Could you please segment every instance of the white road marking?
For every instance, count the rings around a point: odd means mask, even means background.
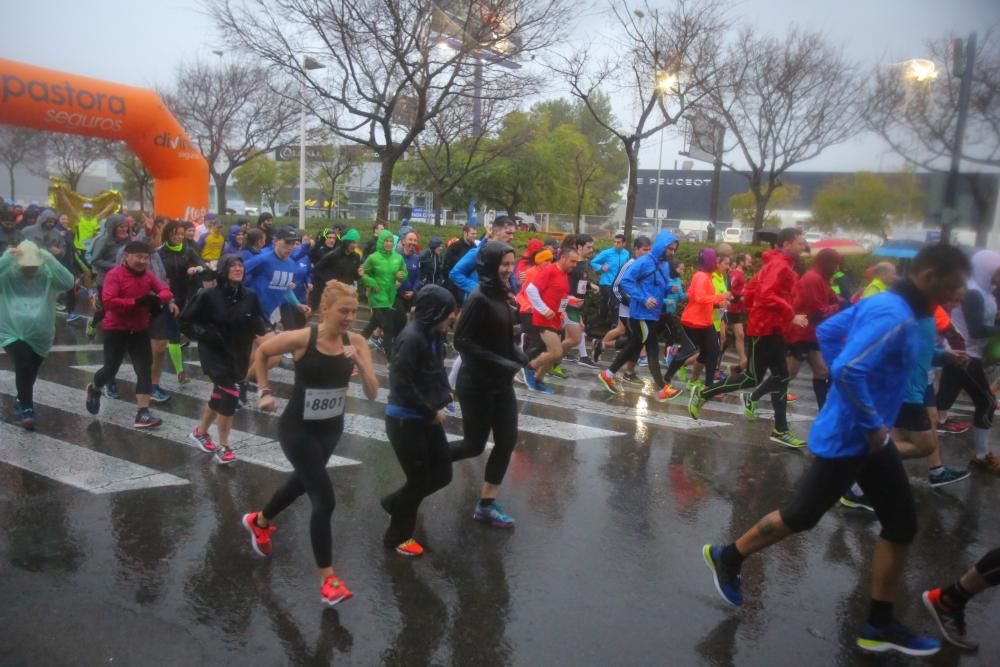
[[[518,430],[522,433],[530,433],[539,436],[574,442],[591,439],[601,439],[627,435],[622,432],[569,422],[521,414],[518,419]],[[289,385],[294,383],[294,372],[283,368],[275,368],[268,372],[270,380]],[[351,383],[348,388],[348,395],[355,398],[366,400],[361,385],[357,383]],[[387,389],[379,388],[375,401],[383,404],[387,403],[389,393]],[[76,368],[97,370],[98,366],[74,366]],[[456,416],[460,416],[460,409],[456,401]],[[528,397],[529,402],[534,397]]]
[[[89,414],[85,408],[85,393],[83,388],[75,389],[44,380],[37,380],[35,387],[35,403],[59,409],[88,419],[97,419],[127,428],[133,428],[136,407],[133,403],[104,397],[98,417]],[[233,430],[230,442],[240,461],[265,467],[282,472],[292,472],[292,467],[287,461],[278,443],[274,438]],[[157,410],[153,411],[164,423],[152,434],[196,449],[197,445],[189,436],[198,424],[197,420]],[[14,373],[10,371],[0,371],[0,393],[13,394]],[[359,461],[335,455],[331,457],[327,467],[337,467],[359,465]]]
[[[0,422],[0,461],[93,494],[105,494],[131,490],[190,484],[187,480],[38,433],[29,433],[18,427]]]

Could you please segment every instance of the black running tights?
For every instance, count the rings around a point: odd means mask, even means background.
[[[343,418],[339,418],[331,425],[324,424],[323,430],[302,429],[301,425],[290,427],[279,424],[279,441],[284,454],[294,469],[285,482],[273,495],[262,511],[264,518],[271,521],[303,494],[308,494],[312,507],[310,522],[310,534],[314,558],[318,569],[330,567],[332,562],[332,534],[331,521],[335,506],[334,488],[326,467],[343,430]]]
[[[630,321],[628,341],[625,347],[619,351],[609,369],[612,374],[616,373],[627,362],[636,360],[644,347],[645,348],[649,371],[657,387],[662,387],[664,383],[659,363],[660,355],[658,336],[658,322],[642,320],[631,318]]]
[[[405,482],[398,490],[382,498],[382,505],[391,516],[390,524],[384,536],[384,544],[388,547],[394,547],[413,537],[419,507],[423,499],[448,485],[452,478],[452,464],[447,437],[441,425],[418,420],[404,420],[386,415],[386,433],[406,478]]]
[[[981,558],[977,563],[975,567],[976,571],[987,583],[991,587],[1000,585],[1000,546],[990,551]]]
[[[98,389],[114,381],[127,351],[137,378],[135,386],[135,395],[147,395],[151,393],[152,352],[150,339],[147,331],[135,331],[105,330],[103,343],[104,353],[104,365],[94,375],[93,383]]]
[[[756,387],[751,396],[752,400],[757,401],[766,394],[770,394],[773,408],[775,429],[779,431],[787,431],[787,398],[789,378],[785,343],[781,335],[749,336],[748,351],[748,367],[743,373],[732,375],[723,382],[702,392],[702,397],[707,399],[722,394]],[[765,382],[764,376],[769,370],[770,375]]]
[[[512,386],[508,386],[502,392],[493,394],[459,394],[458,398],[462,412],[464,439],[453,444],[451,450],[451,460],[455,461],[478,456],[483,453],[491,431],[493,435],[494,446],[487,461],[485,472],[485,483],[498,486],[502,483],[517,441],[518,431],[518,411],[515,393]]]
[[[3,347],[7,353],[11,356],[14,368],[17,398],[22,408],[33,408],[33,387],[44,358],[36,353],[29,344],[21,340],[17,340]]]
[[[992,425],[995,407],[995,400],[990,390],[990,386],[981,359],[970,357],[968,365],[964,368],[948,365],[943,368],[936,400],[936,406],[939,411],[949,410],[953,405],[960,392],[964,389],[974,404],[974,427],[982,429],[989,429]]]

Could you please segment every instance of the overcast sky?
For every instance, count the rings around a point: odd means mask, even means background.
[[[210,19],[205,15],[198,0],[103,0],[95,4],[69,0],[14,0],[17,6],[0,41],[0,57],[127,84],[143,86],[168,85],[178,63],[196,58],[214,59],[213,50],[224,47]],[[964,35],[973,30],[982,30],[1000,20],[1000,0],[736,0],[727,4],[731,17],[779,35],[792,23],[806,29],[823,31],[833,43],[843,47],[850,57],[864,64],[907,59],[926,54],[925,41],[944,35]],[[895,169],[902,163],[876,138],[867,135],[830,149],[803,168],[818,170]],[[579,13],[577,34],[582,43],[592,43],[606,21],[592,11]],[[654,136],[642,149],[640,168],[657,168],[659,143]],[[672,168],[680,146],[680,139],[666,135],[663,153],[663,168]],[[549,96],[557,97],[567,93],[554,87]]]

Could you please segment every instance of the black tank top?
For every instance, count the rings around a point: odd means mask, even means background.
[[[296,361],[294,373],[294,385],[292,394],[281,417],[281,426],[297,428],[328,427],[334,419],[343,419],[347,388],[355,364],[342,353],[335,355],[324,354],[317,349],[318,325],[311,325],[308,345],[304,354]],[[341,339],[345,347],[351,344],[346,332]]]

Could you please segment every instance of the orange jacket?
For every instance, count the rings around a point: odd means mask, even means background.
[[[716,293],[711,274],[703,271],[698,271],[693,276],[687,291],[688,302],[681,318],[682,325],[694,328],[708,328],[714,326],[713,321],[714,306],[725,300],[725,295]]]

